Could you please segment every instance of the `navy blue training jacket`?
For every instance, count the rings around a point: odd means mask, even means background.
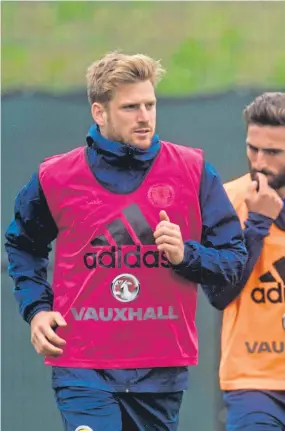
[[[186,241],[184,259],[180,265],[173,266],[174,270],[187,279],[200,283],[211,303],[222,310],[241,290],[241,278],[251,271],[251,267],[244,270],[247,259],[247,253],[239,220],[225,192],[221,181],[216,171],[209,163],[205,162],[203,169],[199,194],[203,226],[201,244],[194,241]],[[21,315],[29,323],[36,313],[43,310],[52,310],[53,292],[47,280],[48,257],[52,241],[56,239],[58,231],[50,212],[36,173],[18,195],[15,202],[14,218],[7,229],[5,246],[9,259],[9,275],[13,278],[15,285],[14,293],[19,305]],[[149,150],[142,150],[118,143],[109,141],[102,136],[96,126],[92,126],[87,135],[87,155],[90,167],[101,184],[108,189],[120,193],[131,192],[138,187],[160,150],[160,139],[155,135]],[[170,392],[183,390],[188,387],[188,376],[187,367],[173,367],[149,369],[115,370],[93,370],[53,367],[53,386],[88,386],[109,391],[160,392]],[[261,242],[262,235],[256,233],[256,224],[261,224],[265,236],[269,226],[267,219],[254,214],[247,224],[246,234],[247,242]]]

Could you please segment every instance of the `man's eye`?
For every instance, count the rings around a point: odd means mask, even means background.
[[[269,155],[275,155],[279,154],[279,150],[277,150],[271,149],[273,150],[266,150],[266,153]]]
[[[257,148],[250,145],[248,145],[249,150],[256,153],[257,151],[258,153],[258,149]]]

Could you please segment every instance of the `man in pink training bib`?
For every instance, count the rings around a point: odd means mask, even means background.
[[[111,53],[90,66],[87,75],[87,88],[94,124],[88,132],[87,145],[44,160],[37,172],[16,198],[14,219],[6,232],[6,248],[10,260],[9,272],[15,282],[15,293],[23,317],[31,326],[32,343],[39,354],[45,355],[45,363],[53,368],[53,387],[66,431],[109,431],[176,430],[183,392],[188,386],[187,366],[196,365],[198,360],[198,343],[195,322],[198,283],[204,286],[219,285],[232,286],[240,280],[247,256],[240,223],[214,168],[205,162],[202,151],[163,141],[155,134],[156,116],[155,86],[163,74],[160,63],[146,56]],[[46,276],[50,244],[55,238],[56,246],[53,282],[49,286]]]

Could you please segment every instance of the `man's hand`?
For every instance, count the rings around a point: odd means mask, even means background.
[[[53,329],[56,326],[65,327],[67,324],[64,319],[60,313],[51,311],[41,311],[35,315],[30,324],[31,328],[31,341],[37,353],[42,355],[49,356],[57,356],[62,355],[63,351],[60,347],[64,346],[67,342],[58,336]]]
[[[176,265],[180,264],[183,260],[184,256],[184,244],[180,230],[179,226],[170,222],[168,215],[165,211],[161,211],[159,215],[160,215],[160,223],[158,224],[154,233],[155,242],[156,242],[158,250],[162,252],[165,252],[166,256],[170,263]]]
[[[283,207],[283,202],[282,200],[275,190],[271,188],[268,184],[267,178],[264,174],[258,173],[258,182],[253,180],[247,192],[245,201],[248,209],[248,211],[260,214],[276,220]],[[259,183],[259,189],[257,192],[258,185]]]

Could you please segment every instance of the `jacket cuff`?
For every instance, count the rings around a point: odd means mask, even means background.
[[[28,313],[24,313],[24,319],[29,325],[35,316],[35,315],[42,311],[52,311],[52,307],[50,305],[46,304],[38,304],[33,307],[29,307],[29,309]]]
[[[251,212],[248,213],[248,218],[245,223],[246,228],[250,229],[249,228],[254,230],[257,235],[262,237],[262,238],[266,237],[269,233],[269,231],[274,221],[272,218],[256,213],[252,212]]]
[[[194,247],[188,242],[186,243],[184,243],[184,255],[183,260],[180,264],[176,265],[172,264],[171,263],[173,270],[178,272],[188,267],[189,267],[190,263],[193,263],[193,260],[195,247]]]

